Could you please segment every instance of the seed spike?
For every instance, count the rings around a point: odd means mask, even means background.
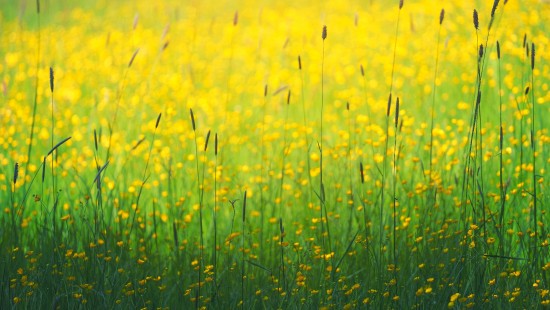
[[[208,145],[209,140],[211,132],[210,130],[209,130],[206,137],[205,142],[204,148],[204,152],[206,152]]]
[[[54,71],[52,67],[50,67],[50,87],[52,94],[54,91]]]
[[[499,0],[495,0],[493,4],[493,6],[491,12],[491,18],[493,18],[498,5],[499,4]]]
[[[161,119],[162,113],[159,113],[159,114],[156,121],[155,128],[156,130],[158,127],[159,123]]]
[[[298,66],[299,70],[302,70],[302,66],[301,57],[302,56],[298,55]]]
[[[360,162],[360,169],[361,183],[364,184],[364,170],[362,162]]]
[[[479,30],[479,20],[478,13],[476,9],[474,9],[473,14],[473,23],[476,30]]]
[[[444,19],[445,14],[445,10],[443,8],[440,13],[439,24],[441,25]]]
[[[497,51],[497,58],[500,60],[501,57],[499,56],[501,55],[500,50],[500,45],[498,39],[496,43]]]
[[[130,68],[132,65],[140,49],[138,48],[133,54],[129,62],[127,67]]]
[[[399,5],[399,9],[401,10],[404,4],[404,0],[400,0]]]
[[[40,0],[37,0],[36,2],[37,14],[40,14]]]
[[[14,169],[13,182],[14,186],[16,183],[18,178],[19,168],[19,164],[17,163],[15,163]]]
[[[218,152],[218,135],[216,132],[215,137],[215,156],[217,156]]]
[[[267,97],[268,91],[268,86],[269,85],[265,84],[264,89],[264,97]]]
[[[289,89],[287,97],[287,105],[289,105],[291,96],[291,90]]]
[[[525,48],[526,47],[527,35],[525,32],[523,39],[523,48]]]
[[[360,69],[362,77],[364,77],[365,76],[364,71],[363,65],[361,63],[360,65]]]
[[[531,45],[531,66],[532,70],[534,70],[535,64],[535,57],[536,53],[535,49],[535,45],[533,42]]]
[[[386,116],[389,117],[390,113],[391,106],[392,96],[390,92],[388,99],[387,107],[387,111]]]
[[[322,38],[324,41],[327,37],[327,29],[326,24],[324,27],[323,25],[322,34]]]
[[[195,125],[195,120],[192,108],[190,108],[190,115],[192,123],[192,128],[194,132],[196,128]]]
[[[395,123],[395,128],[397,128],[399,119],[399,113],[400,101],[399,97],[397,97],[396,102],[396,106]]]
[[[235,11],[233,21],[233,26],[236,26],[238,24],[239,16],[238,11],[239,10]]]
[[[483,44],[480,44],[479,51],[479,59],[482,59],[484,54],[484,49]]]

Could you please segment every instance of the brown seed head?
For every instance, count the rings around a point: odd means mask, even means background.
[[[497,57],[500,61],[501,56],[500,58],[500,47],[498,39],[496,43],[497,51]]]
[[[389,117],[390,113],[391,106],[392,96],[390,92],[388,99],[387,106],[387,117]]]
[[[155,129],[157,129],[160,121],[161,119],[162,113],[159,113],[157,120],[156,119]]]
[[[204,148],[204,152],[206,152],[208,145],[211,131],[209,130],[206,137],[205,142]]]
[[[236,26],[238,24],[239,14],[238,16],[238,11],[235,11],[234,17],[233,20],[233,26]]]
[[[495,0],[493,4],[493,6],[491,12],[491,18],[493,18],[496,11],[497,7],[499,3],[499,0]]]
[[[287,97],[287,105],[289,105],[291,96],[291,90],[289,89]]]
[[[439,24],[441,25],[444,19],[445,14],[445,10],[443,8],[440,13]]]
[[[360,162],[360,169],[361,183],[364,184],[364,171],[362,162]]]
[[[192,128],[194,132],[196,128],[195,125],[195,120],[193,112],[191,108],[190,109],[190,115],[192,123]]]
[[[535,49],[535,45],[536,44],[532,43],[531,48],[531,66],[532,70],[534,70],[535,64],[535,54],[536,56]]]
[[[324,27],[323,25],[322,34],[322,38],[324,41],[327,37],[327,29],[326,24]]]
[[[50,87],[52,94],[54,90],[54,72],[52,67],[50,67]]]
[[[139,51],[139,47],[133,54],[128,64],[128,68],[130,68],[132,65]]]
[[[395,121],[394,126],[395,124],[395,128],[397,128],[399,119],[399,112],[400,102],[399,97],[397,97],[396,102],[396,108]]]
[[[17,163],[15,163],[14,169],[13,182],[14,186],[16,183],[18,178],[19,168],[19,164]]]
[[[216,132],[215,137],[215,156],[217,156],[218,152],[218,135]]]
[[[402,9],[404,2],[404,0],[400,0],[399,5],[399,9]]]
[[[479,28],[479,20],[478,13],[476,9],[474,9],[473,14],[473,23],[476,30],[480,29]]]

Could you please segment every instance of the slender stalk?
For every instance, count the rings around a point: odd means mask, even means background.
[[[199,166],[198,141],[197,140],[196,125],[194,116],[192,108],[190,111],[190,116],[194,135],[195,153],[196,172],[197,182],[197,187],[199,199],[199,251],[198,274],[198,283],[197,287],[195,305],[197,309],[200,305],[201,291],[202,270],[203,266],[203,247],[204,243],[202,211],[202,194],[203,192],[201,182]]]
[[[395,134],[394,135],[393,163],[393,170],[392,174],[393,178],[393,201],[392,205],[393,231],[392,235],[393,239],[393,265],[394,271],[397,275],[397,248],[396,244],[397,222],[397,198],[396,194],[397,176],[397,157],[398,149],[397,151],[398,130],[399,114],[400,102],[399,97],[397,97],[396,104],[394,127]]]
[[[435,61],[435,68],[434,73],[432,101],[431,112],[430,140],[429,166],[429,186],[435,186],[432,184],[433,180],[433,133],[434,127],[435,105],[436,98],[437,80],[439,59],[440,39],[441,33],[442,23],[444,19],[445,11],[443,8],[440,13],[439,21],[439,25],[437,39],[437,43]]]
[[[241,297],[242,305],[241,303],[242,308],[245,308],[245,286],[244,282],[245,278],[245,229],[246,209],[247,195],[247,191],[245,191],[244,194],[243,202],[242,215],[242,239],[241,249],[242,253],[241,270]]]
[[[506,189],[503,180],[504,169],[503,158],[503,147],[504,135],[502,117],[502,88],[501,65],[501,53],[499,41],[497,41],[496,44],[497,49],[498,67],[498,80],[499,102],[499,177],[500,199],[500,210],[499,221],[500,235],[503,235],[504,218],[506,198]],[[503,250],[503,246],[504,245],[500,244],[501,256],[504,255]]]
[[[538,216],[537,203],[538,195],[537,197],[536,158],[536,140],[535,121],[536,117],[535,110],[536,103],[535,99],[534,80],[535,60],[536,54],[535,45],[533,42],[531,45],[531,104],[532,111],[531,130],[532,163],[533,167],[532,173],[533,193],[533,217],[534,239],[534,269],[538,271],[538,249],[539,245],[538,240]]]
[[[32,149],[36,116],[38,98],[39,72],[40,67],[41,43],[41,29],[40,6],[40,0],[36,0],[37,18],[38,29],[37,32],[37,42],[36,65],[36,71],[34,93],[34,99],[32,116],[31,129],[29,139],[29,143],[27,153],[27,159],[25,171],[28,171],[28,166],[31,160],[32,153]]]

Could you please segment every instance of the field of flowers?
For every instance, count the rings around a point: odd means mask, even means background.
[[[444,1],[427,0],[403,1],[176,1],[0,1],[0,309],[52,308],[57,309],[255,308],[436,308],[536,308],[550,305],[550,252],[548,169],[550,162],[550,63],[550,4],[546,1]]]

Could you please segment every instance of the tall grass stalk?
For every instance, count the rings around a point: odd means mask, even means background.
[[[245,253],[245,227],[246,213],[247,195],[247,191],[245,191],[243,196],[242,217],[242,235],[241,242],[242,240],[241,247],[241,300],[241,305],[244,309],[245,307]]]
[[[393,243],[392,241],[393,249],[392,253],[393,255],[393,266],[395,274],[397,275],[397,243],[396,235],[397,231],[397,208],[398,200],[396,195],[397,179],[397,169],[398,151],[397,147],[399,115],[400,103],[399,97],[397,97],[395,110],[394,131],[395,131],[394,136],[393,159],[393,167],[392,172],[393,182],[393,198],[392,207],[393,229],[392,235]]]
[[[434,186],[433,181],[433,133],[434,127],[435,105],[436,98],[437,80],[439,60],[440,41],[442,24],[444,20],[445,12],[443,8],[440,13],[439,19],[439,23],[437,39],[437,43],[435,60],[435,64],[433,85],[432,98],[431,114],[430,137],[429,165],[429,186]]]
[[[503,147],[504,137],[503,123],[502,116],[502,86],[501,63],[501,51],[499,41],[496,41],[497,54],[498,68],[498,84],[499,106],[499,178],[500,200],[500,207],[499,222],[500,236],[503,237],[503,230],[505,214],[506,194],[506,188],[503,181],[504,179]],[[504,255],[504,248],[501,239],[500,248],[500,255]]]
[[[532,116],[531,125],[531,136],[532,162],[533,167],[532,171],[533,197],[533,227],[534,235],[533,258],[533,267],[535,270],[539,270],[538,263],[539,258],[538,255],[539,248],[538,238],[539,240],[538,231],[538,217],[537,202],[538,198],[537,193],[537,181],[536,160],[537,152],[536,148],[535,125],[536,116],[535,112],[536,102],[534,84],[534,73],[535,69],[536,49],[535,43],[532,43],[531,46],[531,92],[531,112]]]
[[[308,130],[309,130],[309,125],[307,117],[305,99],[305,93],[304,80],[302,66],[302,60],[300,55],[298,55],[298,68],[300,72],[301,94],[302,105],[303,115],[303,119],[304,133],[306,146],[306,150],[305,154],[307,166],[307,174],[309,186],[312,190],[311,170],[310,153],[311,147]]]
[[[352,176],[353,175],[352,170],[352,132],[351,119],[350,104],[348,101],[346,104],[346,111],[348,130],[347,153],[346,155],[348,163],[348,179],[349,185],[348,183],[349,188],[347,193],[348,197],[347,203],[349,206],[349,212],[348,223],[347,238],[348,240],[351,233],[354,205],[354,190]]]
[[[196,124],[194,114],[192,109],[190,109],[190,115],[194,137],[195,153],[196,172],[197,188],[197,193],[199,197],[199,248],[198,273],[198,283],[197,287],[195,305],[197,309],[200,305],[201,293],[201,285],[203,262],[204,234],[203,229],[202,204],[203,190],[201,183],[199,164],[199,156],[197,136],[196,128]],[[207,146],[205,145],[205,151]]]
[[[36,31],[37,39],[36,62],[36,71],[34,90],[34,97],[32,113],[31,122],[31,127],[29,137],[29,142],[27,152],[27,161],[25,167],[25,174],[27,170],[30,163],[32,154],[32,148],[34,135],[34,131],[36,119],[36,115],[38,99],[38,92],[40,64],[41,48],[41,29],[40,6],[40,0],[36,0],[37,24],[38,24],[37,33]]]
[[[288,126],[289,107],[291,96],[291,90],[289,90],[287,96],[285,108],[285,119],[283,127],[284,134],[283,135],[283,145],[281,163],[281,175],[279,187],[279,198],[278,196],[279,204],[279,217],[281,218],[283,217],[284,195],[284,184],[285,174],[286,158],[291,150],[287,143],[288,135],[287,125]]]
[[[218,135],[219,134],[215,133],[214,140],[214,153],[215,157],[214,174],[214,196],[213,217],[212,222],[213,220],[213,245],[212,254],[213,270],[214,274],[213,279],[215,292],[215,296],[217,296],[217,276],[218,278],[217,269],[218,249],[217,240],[218,231],[217,224],[217,205],[218,201],[217,190],[217,180],[218,158]]]
[[[320,155],[320,186],[318,195],[320,202],[321,227],[323,250],[325,250],[325,229],[327,230],[328,248],[329,254],[331,251],[330,238],[330,234],[328,231],[328,223],[327,212],[325,202],[325,190],[323,180],[323,123],[324,101],[324,69],[325,47],[325,41],[327,37],[327,28],[325,24],[322,30],[322,50],[321,73],[321,98],[320,121],[320,137],[318,142],[318,146]]]

